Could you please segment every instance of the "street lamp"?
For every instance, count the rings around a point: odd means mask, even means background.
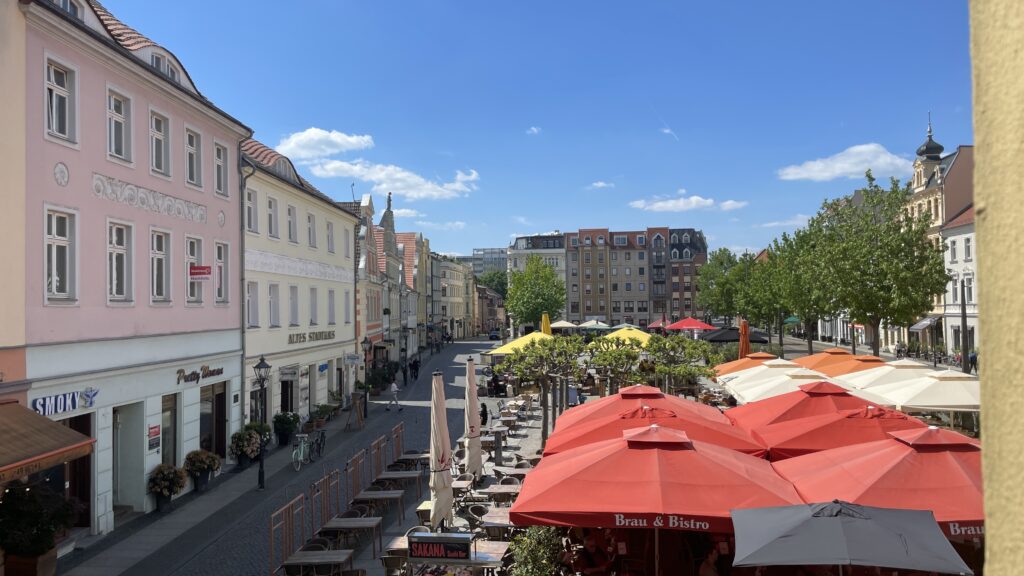
[[[253,368],[257,384],[259,385],[260,391],[260,419],[265,428],[267,424],[266,405],[266,386],[271,367],[265,360],[264,356],[261,355],[259,362]],[[261,491],[265,488],[265,439],[261,437],[260,444],[258,486]]]
[[[361,343],[361,346],[364,353],[364,380],[363,411],[364,419],[368,418],[368,414],[369,374],[369,354],[372,347],[372,343],[368,337],[364,337]]]

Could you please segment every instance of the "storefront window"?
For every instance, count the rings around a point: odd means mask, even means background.
[[[226,456],[225,446],[226,418],[226,402],[225,383],[221,382],[212,385],[201,387],[200,392],[200,447],[224,457]]]
[[[171,394],[162,396],[161,442],[161,449],[162,463],[173,466],[177,465],[178,460],[177,455],[176,429],[177,417],[177,394]]]

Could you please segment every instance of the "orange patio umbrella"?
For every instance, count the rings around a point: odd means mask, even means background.
[[[602,418],[611,415],[617,416],[627,411],[641,408],[645,406],[672,411],[678,414],[689,414],[731,426],[731,421],[717,409],[711,406],[663,393],[659,388],[645,385],[635,385],[622,388],[616,394],[593,400],[589,400],[584,404],[571,408],[563,413],[555,422],[555,433],[579,423],[595,418]]]
[[[830,382],[820,381],[799,386],[799,390],[753,402],[727,410],[725,414],[737,427],[747,430],[756,429],[776,423],[825,414],[835,414],[845,410],[855,410],[875,405],[854,395],[849,394],[847,390]]]
[[[849,351],[839,348],[830,348],[818,353],[792,360],[798,364],[809,369],[821,371],[821,368],[838,363],[847,361],[854,357]]]
[[[720,364],[714,368],[717,377],[759,366],[766,361],[776,359],[778,356],[765,352],[756,352],[747,355],[736,360]]]
[[[754,437],[769,449],[769,458],[775,461],[838,447],[886,439],[888,432],[927,427],[922,421],[895,410],[869,407],[858,410],[846,410],[835,413],[790,420],[756,428],[752,432]]]
[[[885,360],[879,357],[870,355],[852,355],[843,360],[824,365],[816,369],[820,372],[830,377],[840,376],[857,372],[881,367],[886,365]]]

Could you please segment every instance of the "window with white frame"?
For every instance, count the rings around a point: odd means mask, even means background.
[[[280,326],[280,285],[272,282],[269,286],[269,325],[271,328]]]
[[[343,247],[344,255],[347,259],[351,257],[351,235],[350,231],[347,227],[343,227]]]
[[[229,252],[229,246],[225,243],[217,242],[215,245],[215,268],[214,272],[215,276],[215,298],[217,303],[228,303],[230,291],[228,274]]]
[[[215,143],[214,148],[214,176],[215,192],[220,195],[229,196],[228,189],[227,152],[227,147]]]
[[[170,163],[169,150],[169,125],[167,119],[159,114],[152,112],[150,119],[151,166],[152,171],[165,175],[170,175],[169,168]]]
[[[334,223],[329,221],[326,224],[327,245],[327,249],[329,253],[335,253]]]
[[[949,262],[957,262],[957,240],[950,240],[949,245]]]
[[[48,134],[65,140],[74,141],[76,136],[74,132],[76,103],[74,71],[52,61],[48,61],[46,71],[47,127]]]
[[[186,254],[186,294],[187,302],[192,303],[202,303],[202,281],[192,279],[192,267],[197,267],[202,265],[202,242],[199,238],[187,237],[185,250]]]
[[[108,138],[108,155],[127,161],[131,160],[130,100],[117,92],[109,91],[107,98]]]
[[[964,280],[965,280],[965,303],[973,303],[973,276],[966,276]]]
[[[299,325],[299,290],[298,286],[292,285],[289,288],[289,325],[294,327]]]
[[[258,288],[258,283],[254,281],[248,281],[246,287],[246,318],[247,326],[251,328],[259,327],[259,311]]]
[[[246,229],[248,232],[258,233],[258,219],[257,206],[258,194],[256,190],[247,188],[246,193],[245,213]]]
[[[316,232],[316,219],[315,215],[311,213],[307,213],[307,220],[308,242],[308,246],[315,248],[316,246],[316,241],[317,237]]]
[[[201,136],[196,132],[192,130],[185,130],[185,153],[186,179],[188,183],[197,186],[202,186],[202,181],[201,167],[202,149]]]
[[[151,231],[150,253],[151,299],[155,302],[165,302],[170,301],[170,285],[169,281],[170,271],[170,237],[167,232]]]
[[[81,20],[82,18],[82,10],[79,4],[76,0],[51,0],[54,4],[74,18]]]
[[[336,314],[335,289],[329,289],[327,294],[328,316],[328,325],[336,325]]]
[[[313,326],[318,324],[318,287],[309,287],[309,307],[310,317],[309,324]]]
[[[646,237],[642,235],[640,235],[636,237],[636,241],[637,245],[642,246],[646,245]]]
[[[278,205],[277,199],[268,196],[267,200],[268,220],[268,235],[275,238],[279,237]]]
[[[344,322],[347,324],[351,323],[351,294],[349,290],[344,290],[344,300],[343,304],[344,314]]]
[[[294,243],[298,243],[297,228],[297,210],[295,206],[289,205],[287,207],[287,230],[288,240]]]
[[[107,236],[108,298],[113,301],[130,301],[132,296],[131,275],[131,226],[119,223],[108,223]]]
[[[970,261],[972,258],[972,241],[970,237],[966,237],[964,240],[964,257],[965,261]]]
[[[75,249],[75,234],[74,230],[75,218],[73,214],[51,210],[47,211],[45,240],[46,250],[46,294],[48,299],[74,299]]]

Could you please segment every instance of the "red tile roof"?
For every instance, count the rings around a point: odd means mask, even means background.
[[[261,142],[250,138],[242,142],[241,148],[243,153],[266,168],[271,168],[280,159],[285,157]]]
[[[958,214],[956,215],[943,226],[944,229],[954,228],[974,223],[974,212],[973,203],[970,204]]]
[[[387,262],[384,241],[385,230],[379,226],[373,226],[374,231],[377,259],[378,271],[387,275]]]
[[[89,3],[100,21],[106,29],[121,47],[133,51],[150,46],[158,46],[155,42],[125,24],[115,17],[97,0],[89,0]]]

